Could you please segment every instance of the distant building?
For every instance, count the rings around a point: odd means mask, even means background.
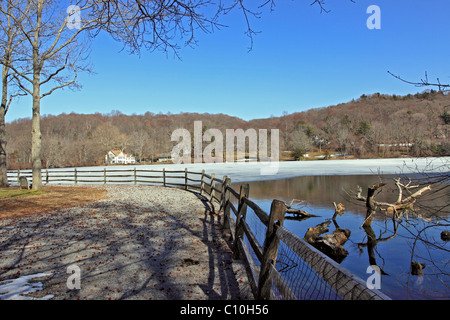
[[[411,147],[415,144],[411,143],[399,143],[397,144],[378,144],[379,147],[401,147],[399,148],[404,147]]]
[[[135,157],[126,153],[125,153],[121,150],[115,149],[110,150],[105,156],[105,163],[108,164],[132,164],[136,163]]]
[[[157,159],[157,162],[167,162],[172,160],[172,158],[171,154],[162,154],[164,155],[160,155]]]
[[[395,143],[389,144],[381,143],[383,144],[378,144],[378,147],[381,148],[395,150],[407,150],[415,145],[412,143]]]

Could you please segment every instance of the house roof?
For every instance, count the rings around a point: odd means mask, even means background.
[[[114,149],[114,147],[111,151],[115,156],[119,156],[121,153],[126,157],[132,157],[132,155],[126,153],[121,150],[117,149]]]
[[[111,151],[114,155],[118,156],[122,151],[118,149],[112,149]]]

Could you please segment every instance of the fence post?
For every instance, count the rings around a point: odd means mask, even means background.
[[[107,178],[106,172],[106,168],[104,168],[104,183],[105,185],[107,181],[106,176]]]
[[[236,227],[234,240],[233,245],[233,259],[239,259],[240,254],[239,251],[238,241],[243,237],[244,230],[242,224],[243,221],[245,221],[247,209],[247,205],[243,198],[247,198],[249,194],[249,184],[244,184],[240,186],[240,194],[238,208],[238,213],[236,219]]]
[[[134,185],[138,184],[137,183],[136,168],[135,166],[134,168]]]
[[[225,183],[227,179],[227,176],[225,175],[224,174],[222,182],[221,195],[220,207],[219,211],[223,209],[224,209],[224,204],[225,206],[224,199],[225,187]]]
[[[224,178],[222,198],[223,204],[224,220],[223,224],[224,230],[224,237],[226,240],[230,240],[231,236],[230,218],[230,207],[229,202],[230,196],[230,192],[228,188],[231,184],[231,180],[227,177],[225,176]]]
[[[186,167],[185,170],[185,190],[188,190],[188,171]]]
[[[77,184],[77,170],[75,167],[74,172],[74,183]]]
[[[50,183],[49,182],[49,177],[48,168],[46,168],[46,184]]]
[[[166,187],[166,179],[165,172],[165,168],[163,168],[163,186]]]
[[[210,202],[213,203],[215,195],[215,189],[214,191],[215,185],[215,174],[213,173],[211,174],[210,191]]]
[[[205,185],[204,180],[205,171],[203,168],[201,178],[201,182],[200,195],[203,195],[204,189],[204,183]]]
[[[279,245],[279,239],[276,235],[276,229],[275,225],[282,226],[285,218],[285,214],[287,209],[284,202],[276,199],[272,201],[270,215],[263,247],[263,253],[259,276],[256,299],[270,299],[272,282],[270,274],[270,266],[275,266]]]

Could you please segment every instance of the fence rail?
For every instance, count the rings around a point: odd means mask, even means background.
[[[89,184],[96,183],[110,184],[123,183],[138,185],[161,185],[167,187],[179,187],[186,190],[194,189],[213,203],[217,202],[223,212],[223,221],[224,237],[232,243],[233,258],[242,260],[246,268],[250,286],[256,299],[336,299],[359,300],[389,300],[390,298],[378,290],[368,288],[364,281],[344,268],[336,262],[282,226],[287,209],[285,203],[276,199],[272,201],[270,213],[266,212],[249,198],[249,184],[241,184],[239,192],[231,188],[231,180],[226,176],[219,180],[214,173],[209,175],[204,172],[179,171],[138,169],[119,169],[81,170],[76,168],[72,170],[64,169],[50,169],[41,171],[43,180],[46,184],[57,183]],[[17,183],[20,175],[32,179],[31,170],[8,171],[8,179],[12,185]],[[251,211],[264,228],[263,234],[256,235],[247,217]]]

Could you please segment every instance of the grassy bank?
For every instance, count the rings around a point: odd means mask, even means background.
[[[47,191],[43,190],[28,190],[22,189],[22,190],[15,188],[1,188],[0,191],[0,199],[4,199],[16,197],[21,197],[35,195],[40,195],[45,193]]]
[[[102,189],[87,187],[53,187],[47,186],[40,190],[21,190],[17,187],[3,188],[0,189],[0,218],[10,217],[18,215],[48,212],[59,209],[81,206],[101,199],[105,198],[107,191]]]

